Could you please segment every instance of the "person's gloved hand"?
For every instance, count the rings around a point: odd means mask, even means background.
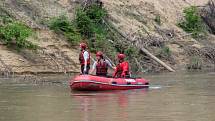
[[[121,77],[125,78],[126,76],[125,72],[124,71],[121,75]]]

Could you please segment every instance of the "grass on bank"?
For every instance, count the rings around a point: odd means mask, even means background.
[[[202,66],[202,61],[199,57],[195,56],[194,56],[190,58],[189,62],[186,67],[188,70],[201,70],[203,65]]]
[[[29,37],[33,34],[33,30],[30,28],[26,26],[26,25],[7,16],[1,16],[0,19],[1,22],[0,27],[0,40],[9,47],[16,47],[14,48],[18,50],[21,49],[26,48],[30,49],[34,49],[37,47],[29,41],[26,39]]]
[[[183,14],[184,12],[184,19],[178,23],[178,26],[182,28],[185,31],[189,33],[192,33],[192,37],[194,38],[198,38],[203,36],[207,33],[206,32],[204,25],[203,20],[202,20],[197,7],[196,6],[193,6],[189,7],[185,9],[184,8]]]

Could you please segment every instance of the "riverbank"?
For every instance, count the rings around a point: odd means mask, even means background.
[[[192,71],[207,70],[215,69],[214,55],[215,37],[212,33],[208,32],[206,37],[199,39],[193,38],[190,33],[187,33],[178,26],[179,21],[183,20],[185,16],[183,12],[186,7],[196,6],[201,9],[207,5],[208,1],[200,0],[195,1],[191,0],[180,0],[176,2],[171,0],[163,1],[140,0],[130,1],[101,0],[103,8],[108,12],[104,22],[109,23],[110,27],[104,26],[105,30],[109,30],[108,35],[114,38],[105,38],[105,45],[102,36],[98,36],[95,41],[94,38],[89,38],[88,42],[91,49],[97,50],[98,48],[104,50],[104,53],[109,56],[111,60],[115,63],[117,62],[115,58],[116,53],[123,52],[127,54],[127,59],[130,63],[132,72],[136,73],[147,72],[145,73],[162,72],[167,72],[167,69],[144,52],[140,50],[144,48],[153,55],[178,72],[191,69]],[[27,49],[23,49],[18,51],[13,48],[9,47],[3,43],[0,44],[0,75],[8,76],[13,74],[18,75],[35,74],[49,74],[68,73],[75,72],[79,73],[79,62],[78,58],[79,54],[78,45],[79,42],[71,44],[68,40],[68,35],[66,35],[52,31],[48,26],[49,20],[53,20],[53,17],[58,17],[64,14],[70,20],[74,20],[77,8],[81,6],[86,7],[89,3],[82,5],[84,1],[78,1],[60,0],[55,2],[51,0],[44,1],[30,0],[16,1],[9,0],[0,2],[0,8],[2,11],[0,14],[0,26],[4,26],[4,21],[8,19],[8,17],[21,22],[31,28],[34,34],[27,39],[38,47],[37,51]],[[119,34],[120,32],[127,36],[124,37]],[[114,27],[117,31],[111,31]],[[75,37],[71,35],[70,37]]]

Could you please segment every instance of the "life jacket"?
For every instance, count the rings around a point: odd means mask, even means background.
[[[122,73],[125,72],[126,76],[127,77],[131,76],[129,74],[129,67],[128,62],[124,61],[124,62],[118,64],[116,67],[117,72],[116,72],[115,76],[117,77],[121,77]]]
[[[79,60],[81,65],[84,65],[85,64],[84,55],[83,55],[85,51],[87,51],[89,55],[89,57],[87,61],[87,65],[90,65],[90,53],[86,50],[85,50],[81,51],[81,53],[79,55]]]
[[[100,61],[97,61],[96,68],[96,75],[101,75],[106,76],[107,75],[108,65],[104,59]],[[101,62],[102,61],[104,62]]]

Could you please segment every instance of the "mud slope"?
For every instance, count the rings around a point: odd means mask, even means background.
[[[7,14],[13,18],[23,22],[35,30],[35,34],[28,39],[40,47],[37,52],[27,50],[23,50],[19,52],[13,49],[9,49],[4,45],[0,44],[0,62],[1,70],[2,74],[8,73],[11,74],[12,72],[21,73],[42,73],[75,72],[79,72],[78,59],[78,53],[77,49],[71,46],[64,38],[57,35],[48,29],[43,23],[47,21],[50,18],[64,14],[72,19],[75,4],[70,3],[69,1],[65,1],[61,0],[60,1],[46,0],[5,0],[0,2],[1,14]]]
[[[9,73],[13,72],[22,73],[33,73],[64,72],[79,72],[78,57],[78,51],[73,47],[63,38],[49,30],[44,24],[50,18],[64,14],[73,20],[74,10],[84,0],[0,0],[0,8],[1,12],[9,15],[14,18],[23,22],[27,25],[34,29],[36,34],[28,39],[37,45],[41,48],[36,52],[37,53],[25,50],[18,52],[8,48],[1,44],[0,47],[0,62],[1,72]],[[192,47],[200,49],[206,46],[214,44],[215,37],[211,35],[204,40],[198,41],[186,35],[184,31],[176,26],[176,24],[182,16],[182,12],[184,8],[192,5],[203,6],[207,3],[207,0],[101,0],[103,3],[109,14],[109,19],[113,24],[116,27],[129,36],[128,38],[140,37],[146,38],[149,36],[161,39],[164,43],[171,51],[172,59],[168,60],[164,59],[162,60],[177,70],[184,69],[190,58],[186,53],[186,48]],[[157,55],[156,47],[149,47],[148,49],[155,55]],[[137,43],[146,43],[140,39],[134,41]],[[155,21],[156,17],[160,17],[160,23]],[[171,61],[174,60],[174,63]]]
[[[203,6],[207,4],[208,0],[116,0],[102,0],[106,9],[107,9],[109,13],[110,19],[114,25],[123,32],[130,38],[135,38],[135,36],[140,36],[144,38],[150,37],[154,37],[164,41],[165,45],[169,48],[172,54],[172,59],[168,60],[162,59],[167,63],[173,67],[177,70],[185,69],[186,64],[188,64],[191,57],[186,54],[186,48],[193,47],[199,49],[209,45],[214,44],[215,39],[213,35],[208,35],[209,37],[203,40],[198,41],[187,35],[181,28],[177,27],[177,23],[183,16],[183,9],[190,6]],[[153,47],[149,47],[150,52],[154,53],[156,56],[156,49]],[[136,43],[140,44],[145,43],[144,40],[136,40]],[[160,23],[156,22],[156,17],[160,17]],[[170,62],[174,59],[174,63]]]

